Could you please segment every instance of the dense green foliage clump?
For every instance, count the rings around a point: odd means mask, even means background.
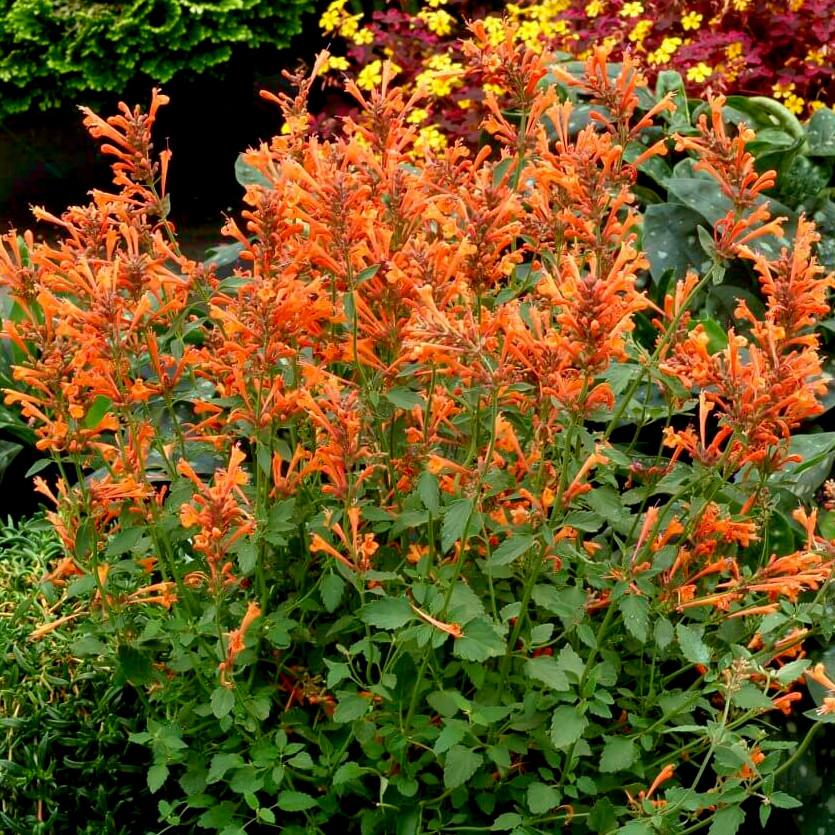
[[[200,73],[228,62],[237,48],[284,47],[301,28],[301,14],[312,6],[307,0],[0,0],[0,118],[35,107],[45,109],[78,100],[91,91],[121,93],[132,79],[146,78],[155,83],[164,83],[181,73]]]
[[[135,759],[137,748],[126,741],[133,727],[135,711],[129,692],[105,665],[94,668],[83,660],[85,646],[70,647],[71,639],[57,631],[38,641],[29,640],[33,631],[44,623],[46,608],[72,618],[74,599],[58,602],[55,588],[40,583],[50,564],[62,554],[60,542],[47,521],[39,518],[0,524],[0,687],[0,831],[14,835],[42,835],[55,832],[114,833],[141,832],[146,765]]]

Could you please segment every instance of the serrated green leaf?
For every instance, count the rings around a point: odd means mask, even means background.
[[[331,783],[334,786],[339,786],[352,781],[358,780],[368,771],[355,762],[348,762],[341,765],[334,774]]]
[[[558,692],[570,690],[570,683],[558,660],[551,656],[543,655],[526,660],[526,673],[532,678],[545,684],[552,690]]]
[[[445,722],[444,727],[435,742],[433,750],[437,756],[444,753],[463,740],[469,729],[468,723],[461,720],[449,719]]]
[[[448,751],[444,766],[444,786],[448,789],[454,789],[467,783],[483,763],[483,755],[466,746],[455,745]]]
[[[338,703],[333,715],[333,720],[338,723],[348,723],[360,718],[367,713],[371,705],[370,700],[366,697],[354,694],[349,694],[339,699]]]
[[[346,585],[345,581],[336,574],[332,573],[325,576],[322,581],[320,588],[320,593],[324,606],[328,613],[333,613],[338,607],[342,599]]]
[[[745,812],[740,808],[736,806],[732,806],[719,810],[715,816],[709,830],[708,835],[736,835],[745,818]]]
[[[316,799],[307,793],[297,791],[285,790],[279,793],[277,804],[280,809],[284,811],[291,812],[305,811],[318,805]]]
[[[768,796],[771,805],[777,808],[783,808],[787,809],[803,807],[803,802],[784,792],[778,791],[773,793]]]
[[[456,656],[467,661],[482,662],[491,657],[497,657],[503,655],[506,649],[506,641],[495,625],[484,617],[480,617],[473,620],[464,626],[462,637],[455,639],[453,651]]]
[[[629,633],[641,643],[646,643],[648,633],[649,605],[646,597],[630,594],[619,599],[618,606],[624,618],[624,623]]]
[[[667,618],[661,617],[655,622],[654,631],[654,639],[658,648],[662,650],[671,644],[675,637],[674,627]]]
[[[709,648],[703,641],[698,633],[692,628],[680,623],[676,627],[676,633],[680,647],[685,658],[692,663],[702,665],[706,665],[710,663],[711,657],[711,652]]]
[[[528,786],[526,799],[529,810],[534,814],[538,815],[545,814],[555,807],[560,805],[561,799],[560,793],[553,787],[540,782],[533,782]]]
[[[621,737],[614,737],[607,740],[602,751],[599,768],[601,772],[609,773],[626,770],[632,766],[636,755],[636,748],[633,740]]]
[[[359,610],[359,617],[363,622],[380,629],[393,630],[401,628],[412,619],[414,615],[408,601],[402,597],[395,598],[387,597],[369,602]]]
[[[416,407],[421,407],[425,404],[419,392],[404,388],[393,388],[385,393],[386,399],[398,408],[409,411]]]
[[[552,720],[550,732],[551,741],[557,749],[566,749],[575,744],[582,736],[588,724],[588,720],[582,716],[576,706],[562,705],[555,710]]]
[[[512,534],[503,541],[491,554],[486,563],[487,568],[508,565],[512,563],[530,549],[535,542],[535,538],[529,534]]]
[[[428,471],[424,471],[419,478],[417,487],[419,496],[425,508],[434,516],[438,516],[440,512],[440,500],[439,483],[436,476]]]
[[[454,500],[445,510],[441,534],[441,548],[444,553],[450,550],[456,542],[463,537],[474,506],[472,498]]]
[[[231,711],[234,706],[235,700],[234,692],[230,688],[219,686],[213,690],[211,697],[211,707],[213,715],[219,719],[224,717]]]
[[[157,792],[165,782],[168,776],[169,772],[168,766],[164,764],[154,764],[149,769],[147,776],[147,784],[150,791],[153,794]]]

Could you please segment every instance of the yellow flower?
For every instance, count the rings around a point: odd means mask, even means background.
[[[814,113],[827,106],[823,102],[816,100],[809,103],[809,107],[810,111]]]
[[[698,83],[702,83],[712,75],[714,71],[713,68],[704,62],[699,62],[699,63],[691,67],[687,70],[686,76],[688,81],[692,81]]]
[[[626,2],[619,12],[620,16],[632,18],[640,16],[644,11],[644,8],[641,2]]]
[[[780,82],[773,85],[772,90],[774,99],[787,98],[795,89],[796,85],[792,82],[786,83]]]
[[[338,27],[343,16],[343,10],[346,0],[334,0],[329,5],[323,14],[320,19],[320,26],[324,32],[332,32]]]
[[[362,18],[362,14],[358,14],[351,16],[346,16],[339,27],[339,34],[346,39],[352,39],[357,34],[359,27],[359,22]]]
[[[491,16],[484,19],[483,22],[489,45],[495,47],[502,43],[504,39],[504,24],[500,18]]]
[[[374,39],[374,34],[369,28],[363,28],[356,32],[356,33],[352,38],[353,43],[359,46],[367,45],[372,43]]]
[[[440,97],[449,95],[455,87],[461,86],[464,69],[463,65],[452,61],[448,54],[443,53],[431,57],[426,63],[426,69],[417,75],[415,79],[415,86],[424,88],[432,95]]]
[[[452,30],[452,25],[455,21],[454,17],[444,10],[441,9],[436,11],[423,10],[417,15],[426,25],[427,29],[435,34],[442,36],[451,34]]]
[[[525,43],[525,45],[532,49],[537,49],[538,46],[541,50],[542,45],[540,41],[540,37],[542,33],[542,29],[540,23],[534,20],[527,20],[522,23],[519,28],[517,33],[518,39]]]
[[[821,66],[825,63],[827,51],[827,47],[825,46],[818,50],[809,50],[805,58],[805,61]]]
[[[728,45],[725,50],[726,55],[729,60],[733,60],[741,56],[743,52],[743,46],[742,42],[737,41]]]
[[[446,4],[448,0],[427,0],[427,5],[432,8],[438,8]]]
[[[406,118],[406,122],[412,124],[418,124],[426,120],[430,116],[427,110],[423,108],[414,108]]]
[[[431,150],[439,151],[447,146],[447,139],[436,126],[427,126],[420,129],[414,144],[414,150],[416,154],[422,155]]]
[[[604,7],[602,0],[591,0],[591,2],[586,5],[585,10],[586,16],[590,18],[594,18],[600,15]]]
[[[347,58],[340,56],[330,56],[327,60],[322,69],[322,73],[326,73],[334,70],[345,71],[350,67]]]
[[[469,109],[472,105],[472,100],[464,98],[457,100],[457,104],[460,109],[465,110]],[[820,104],[818,101],[814,104]]]
[[[357,77],[357,86],[362,89],[370,91],[382,82],[382,61],[378,60],[374,60],[365,66],[360,72]]]
[[[483,85],[482,88],[485,93],[491,93],[498,97],[504,95],[506,91],[502,86],[488,82]]]
[[[703,19],[703,15],[699,13],[691,11],[682,16],[681,20],[684,30],[698,30],[700,27]]]
[[[804,99],[792,93],[787,96],[784,101],[784,104],[787,109],[794,114],[798,115],[802,113],[804,108],[805,103]]]
[[[750,4],[750,0],[733,0],[733,7],[735,11],[743,12],[747,10]]]
[[[683,42],[681,38],[675,37],[665,37],[659,47],[653,52],[648,55],[647,59],[650,64],[664,64],[668,63],[678,48]]]
[[[636,24],[628,35],[628,39],[634,43],[642,43],[651,29],[653,24],[651,20],[643,19]]]

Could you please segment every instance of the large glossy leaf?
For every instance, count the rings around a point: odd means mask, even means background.
[[[702,215],[685,205],[669,203],[648,206],[644,214],[643,233],[643,245],[650,262],[650,272],[656,283],[667,270],[673,270],[674,278],[682,278],[689,269],[701,271],[707,268],[709,260],[699,241],[697,227],[705,222]]]

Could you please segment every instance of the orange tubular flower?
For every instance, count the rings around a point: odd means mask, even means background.
[[[226,657],[218,666],[221,685],[230,688],[234,686],[231,676],[236,658],[245,648],[245,638],[254,621],[261,615],[261,610],[258,604],[254,602],[250,602],[239,627],[228,633]]]

